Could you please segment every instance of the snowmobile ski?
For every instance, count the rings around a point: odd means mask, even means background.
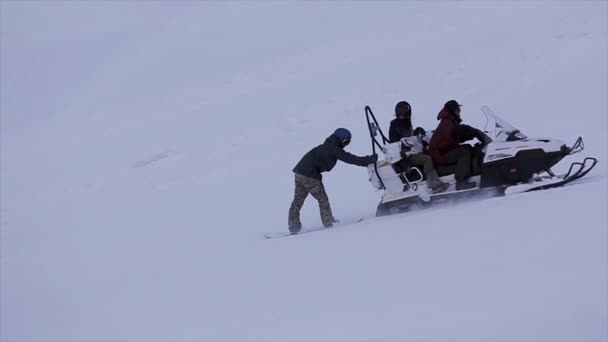
[[[550,177],[544,177],[540,179],[534,180],[529,183],[521,184],[507,187],[505,191],[505,195],[510,195],[518,193],[529,192],[554,188],[561,187],[567,184],[583,177],[593,169],[598,162],[596,158],[590,157],[586,157],[583,162],[576,162],[571,165],[567,173],[562,176]]]

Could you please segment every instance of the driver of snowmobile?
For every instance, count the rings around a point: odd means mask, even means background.
[[[389,131],[389,142],[393,143],[398,142],[405,138],[418,137],[425,134],[424,129],[419,127],[414,130],[412,125],[411,118],[412,111],[411,106],[407,101],[399,101],[395,107],[395,114],[396,118],[391,121]],[[427,179],[427,183],[432,192],[441,192],[446,190],[449,184],[442,182],[439,178],[433,166],[433,162],[430,156],[418,150],[417,153],[406,153],[403,159],[399,162],[402,169],[406,171],[409,165],[422,167],[425,175]],[[421,145],[426,144],[423,140],[419,139]]]
[[[288,223],[290,232],[295,234],[301,230],[300,211],[309,192],[319,203],[321,218],[323,225],[327,228],[332,227],[333,222],[335,222],[327,195],[322,181],[322,177],[321,173],[331,171],[339,160],[349,164],[365,167],[370,164],[374,164],[378,158],[376,154],[368,156],[356,156],[343,150],[351,142],[351,132],[344,128],[338,128],[326,139],[324,143],[312,149],[303,156],[293,170],[295,174],[295,191],[294,198],[289,210]]]
[[[449,100],[438,114],[437,119],[440,121],[430,140],[429,147],[429,152],[435,165],[445,165],[456,164],[455,179],[456,177],[456,190],[462,190],[474,188],[476,183],[467,181],[472,174],[473,160],[476,159],[475,152],[471,145],[462,143],[476,138],[484,145],[488,144],[493,140],[480,130],[467,125],[462,124],[461,113],[461,105],[455,100]]]

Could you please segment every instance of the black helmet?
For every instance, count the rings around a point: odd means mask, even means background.
[[[408,118],[408,120],[411,116],[411,107],[409,103],[405,101],[401,101],[396,104],[395,109],[395,115],[399,118]]]

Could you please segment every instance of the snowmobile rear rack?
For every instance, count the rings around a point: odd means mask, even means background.
[[[377,120],[370,107],[366,105],[365,107],[365,111],[368,128],[372,142],[372,150],[373,154],[377,154],[376,149],[376,145],[381,151],[383,145],[389,141],[384,134],[381,129]],[[387,189],[378,172],[377,163],[374,163],[374,171],[380,183],[382,189]],[[379,131],[382,139],[382,144],[379,143],[376,137]]]
[[[368,127],[371,139],[372,139],[372,148],[375,153],[375,146],[381,149],[383,145],[390,141],[386,137],[382,131],[376,118],[369,106],[365,106],[365,110]],[[382,140],[382,144],[379,143],[376,138],[378,132],[380,133]]]

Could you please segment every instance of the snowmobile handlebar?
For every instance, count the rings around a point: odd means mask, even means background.
[[[572,146],[568,148],[568,155],[572,155],[580,152],[584,150],[584,143],[582,137],[579,136],[578,138]]]

